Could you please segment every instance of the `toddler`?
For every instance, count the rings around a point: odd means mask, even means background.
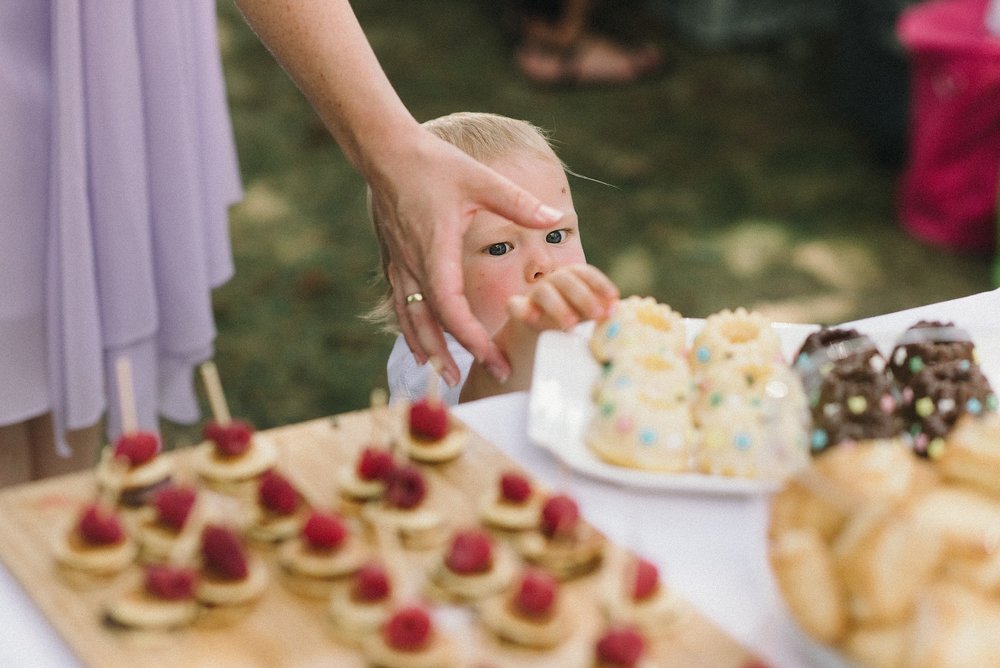
[[[458,112],[424,123],[427,129],[537,196],[542,202],[566,213],[552,228],[530,230],[485,210],[478,211],[464,238],[462,252],[464,289],[474,315],[482,323],[511,362],[512,374],[504,384],[499,383],[447,334],[449,349],[461,371],[461,383],[448,389],[441,384],[441,398],[449,404],[530,388],[537,336],[545,329],[568,330],[583,321],[604,318],[618,297],[618,289],[603,273],[586,262],[565,168],[541,130],[528,122],[488,113]],[[432,371],[431,365],[417,365],[402,336],[398,335],[387,365],[390,400],[412,400],[425,396]],[[391,287],[369,318],[388,324],[393,324]],[[392,258],[388,256],[377,216],[371,212],[382,255],[383,272],[388,279]],[[425,303],[417,301],[406,308],[428,308]]]

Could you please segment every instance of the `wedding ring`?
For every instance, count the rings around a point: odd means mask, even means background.
[[[406,305],[411,305],[411,304],[424,301],[424,297],[421,292],[416,292],[406,296],[405,301]]]

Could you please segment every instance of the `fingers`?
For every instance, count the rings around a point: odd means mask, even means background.
[[[541,228],[551,226],[563,218],[564,212],[554,207],[544,204],[538,198],[492,170],[488,170],[492,176],[479,181],[478,198],[483,207],[507,219],[526,227]]]
[[[440,320],[455,339],[478,360],[489,373],[502,383],[506,381],[511,372],[509,361],[480,322],[472,313],[459,284],[459,291],[438,296],[435,302]]]
[[[617,288],[602,272],[589,265],[575,265],[559,269],[551,274],[542,282],[536,285],[527,296],[512,298],[508,304],[508,313],[514,318],[536,329],[556,329],[567,330],[584,320],[593,319],[598,320],[606,318],[619,295]]]

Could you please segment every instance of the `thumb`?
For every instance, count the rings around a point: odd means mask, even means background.
[[[494,213],[525,227],[538,228],[553,225],[563,218],[564,212],[554,207],[544,204],[536,197],[500,174],[493,172],[494,178],[483,184],[484,188],[480,190],[480,205]]]

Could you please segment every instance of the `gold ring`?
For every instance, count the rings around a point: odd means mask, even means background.
[[[406,296],[405,301],[406,305],[411,305],[411,304],[424,301],[424,297],[421,292],[416,292]]]

